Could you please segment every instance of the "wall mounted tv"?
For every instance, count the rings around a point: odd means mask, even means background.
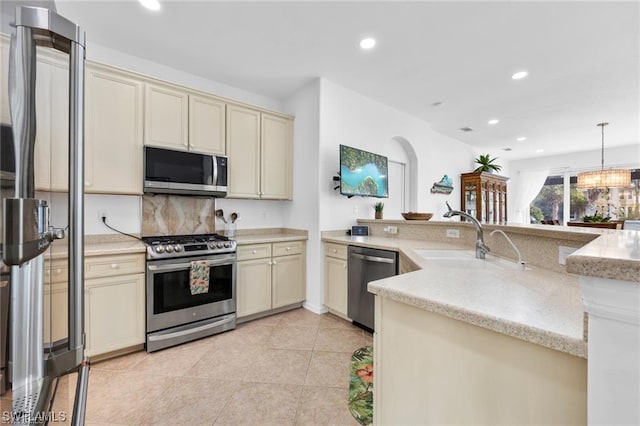
[[[366,196],[382,198],[388,198],[388,161],[387,157],[379,155],[344,145],[340,145],[340,194],[347,196]]]

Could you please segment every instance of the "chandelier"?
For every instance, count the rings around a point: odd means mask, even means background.
[[[616,169],[604,170],[604,127],[610,123],[603,122],[596,125],[601,127],[602,140],[601,157],[601,170],[578,173],[577,178],[577,188],[580,189],[604,188],[623,187],[628,187],[631,183],[631,174],[630,170]]]

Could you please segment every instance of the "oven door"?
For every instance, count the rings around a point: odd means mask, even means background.
[[[146,286],[147,320],[147,332],[151,332],[236,312],[236,254],[232,253],[202,257],[196,257],[150,261],[147,262]],[[207,260],[209,264],[209,292],[200,294],[192,295],[190,289],[190,277],[191,261]]]

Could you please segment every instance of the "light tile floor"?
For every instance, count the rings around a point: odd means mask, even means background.
[[[333,315],[317,315],[302,308],[239,325],[235,330],[151,354],[140,352],[95,364],[91,367],[86,418],[86,425],[126,425],[133,424],[158,425],[357,425],[347,409],[350,356],[355,349],[373,343],[370,334]],[[62,379],[54,409],[71,413],[75,384],[75,375]],[[5,398],[0,411],[7,410],[11,402]]]

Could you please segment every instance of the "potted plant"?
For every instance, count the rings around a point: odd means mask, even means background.
[[[383,215],[384,203],[382,202],[378,202],[374,204],[373,207],[375,211],[375,219],[383,219]]]
[[[501,166],[493,163],[498,158],[491,158],[489,154],[484,154],[486,155],[481,155],[475,159],[475,163],[480,165],[473,172],[490,172],[488,173],[498,172],[501,170]]]

